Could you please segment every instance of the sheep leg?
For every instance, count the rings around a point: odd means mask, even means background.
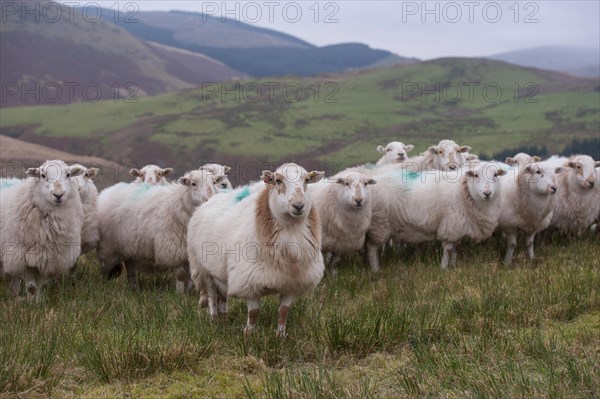
[[[443,253],[441,263],[441,267],[442,269],[446,269],[448,267],[449,263],[451,257],[453,252],[455,251],[455,247],[453,243],[443,242],[442,245]]]
[[[372,272],[375,273],[379,272],[380,269],[378,255],[377,251],[378,247],[374,244],[370,242],[368,243],[367,244],[367,258]]]
[[[126,261],[125,266],[127,273],[128,282],[132,289],[137,290],[139,289],[138,281],[137,279],[135,263],[133,262],[127,262]]]
[[[328,266],[331,276],[332,279],[336,279],[337,277],[338,272],[337,265],[340,260],[340,256],[335,253],[331,253],[331,257],[328,263]]]
[[[507,251],[504,259],[504,263],[507,267],[512,265],[512,261],[513,255],[517,245],[517,235],[516,231],[511,231],[506,233],[507,243]]]
[[[117,278],[122,274],[123,268],[123,264],[124,263],[120,262],[118,264],[114,266],[111,270],[108,271],[107,276],[107,277],[109,280]]]
[[[260,298],[248,298],[247,301],[248,314],[247,319],[247,324],[244,330],[244,336],[248,336],[254,329],[259,315],[260,302]],[[209,302],[210,304],[210,299]]]
[[[14,296],[18,296],[19,295],[21,291],[21,287],[22,279],[19,277],[12,277],[10,278],[9,287],[10,291]]]
[[[27,295],[28,300],[34,300],[37,302],[41,301],[40,287],[38,283],[38,279],[36,273],[31,271],[28,269],[25,274],[25,284]]]
[[[226,315],[228,311],[228,301],[227,296],[226,296],[219,294],[217,300],[219,313],[223,315]]]
[[[204,286],[206,290],[206,295],[208,299],[208,310],[212,320],[216,320],[218,313],[218,295],[217,289],[213,282],[205,282]],[[199,303],[202,308],[202,301],[203,299],[201,295]]]
[[[285,338],[286,334],[286,326],[289,310],[293,302],[294,298],[288,295],[280,295],[280,303],[278,311],[278,317],[277,338]]]
[[[527,252],[528,258],[531,260],[533,260],[535,255],[534,252],[534,245],[535,233],[530,235],[526,237]]]
[[[450,255],[449,264],[450,266],[454,267],[456,266],[457,256],[457,249],[456,245],[453,245]]]
[[[176,291],[179,293],[185,293],[187,283],[190,279],[190,278],[189,274],[184,266],[180,266],[182,267],[177,268],[175,272],[176,276]]]

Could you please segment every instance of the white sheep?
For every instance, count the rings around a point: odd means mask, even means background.
[[[342,172],[329,179],[325,179],[315,184],[310,185],[309,189],[314,205],[318,211],[322,229],[322,252],[330,255],[328,264],[334,277],[337,273],[336,265],[342,255],[352,254],[360,250],[364,247],[366,233],[370,225],[372,212],[370,186],[377,182],[373,179],[357,172]]]
[[[136,182],[141,182],[149,184],[154,184],[165,185],[170,184],[165,177],[169,175],[173,172],[173,168],[160,168],[159,166],[150,164],[151,165],[147,165],[140,169],[135,168],[130,170],[129,175],[136,177]]]
[[[527,252],[529,259],[534,259],[534,243],[535,235],[548,227],[552,218],[554,206],[554,197],[558,189],[556,173],[562,173],[562,168],[547,162],[538,162],[539,157],[531,157],[514,157],[514,166],[521,166],[516,174],[504,176],[501,180],[502,203],[498,229],[506,235],[507,243],[507,249],[504,261],[505,265],[511,265],[517,242],[517,233],[522,230],[526,235]]]
[[[399,242],[408,243],[418,243],[437,239],[442,242],[443,253],[441,268],[456,264],[456,251],[455,246],[461,239],[468,237],[476,241],[481,241],[491,236],[498,223],[500,195],[499,178],[507,173],[499,165],[492,163],[472,163],[469,168],[452,171],[441,171],[413,172],[391,167],[384,167],[372,176],[379,182],[372,187],[373,199],[373,208],[371,224],[367,233],[367,254],[371,270],[375,272],[379,270],[378,250],[392,237]]]
[[[95,249],[97,246],[99,239],[98,214],[97,206],[98,192],[97,188],[92,180],[97,176],[99,169],[95,167],[87,168],[81,165],[77,165],[85,172],[75,178],[78,186],[78,189],[84,212],[84,220],[81,238],[82,255]]]
[[[167,186],[140,184],[119,183],[102,191],[98,199],[98,207],[100,226],[100,241],[98,247],[98,256],[102,270],[108,273],[109,277],[119,276],[121,269],[121,262],[125,263],[129,282],[133,288],[137,288],[137,271],[156,271],[171,270],[175,272],[177,292],[183,292],[189,279],[189,270],[187,264],[186,236],[188,222],[195,209],[209,199],[214,194],[214,175],[206,171],[195,170],[187,173],[178,180],[178,184],[171,184]]]
[[[410,144],[406,145],[401,142],[393,141],[388,144],[385,147],[380,145],[377,146],[377,151],[383,155],[376,164],[377,167],[389,164],[403,162],[408,158],[407,153],[413,150],[414,145]]]
[[[436,145],[431,146],[423,153],[418,156],[412,157],[403,163],[403,167],[407,170],[416,172],[428,170],[455,170],[463,166],[466,160],[475,161],[478,157],[475,155],[467,153],[472,149],[468,146],[460,146],[452,140],[442,140]]]
[[[506,157],[505,163],[513,167],[520,167],[530,163],[540,162],[541,158],[538,156],[532,156],[526,153],[521,152],[512,157]],[[548,166],[550,164],[545,164]]]
[[[223,189],[231,189],[232,185],[229,180],[227,174],[231,169],[229,166],[212,163],[203,165],[198,170],[205,170],[211,173],[215,176],[215,186],[218,192]]]
[[[555,202],[554,211],[550,227],[568,234],[579,235],[592,225],[600,212],[600,193],[595,168],[600,166],[600,162],[596,162],[588,155],[577,155],[567,159],[554,157],[549,160],[555,164],[564,166],[565,171],[558,176],[558,190]]]
[[[227,312],[227,296],[243,298],[247,301],[248,315],[245,333],[249,333],[255,326],[258,316],[261,296],[279,293],[280,299],[277,334],[281,337],[285,335],[288,312],[295,298],[314,288],[322,279],[324,267],[321,251],[321,229],[317,211],[312,204],[306,185],[319,181],[325,172],[309,172],[294,163],[281,165],[275,172],[264,171],[257,189],[251,190],[239,200],[241,189],[217,195],[197,210],[190,221],[188,235],[188,254],[192,279],[199,290],[205,287],[207,291],[209,313],[214,318],[220,313]]]
[[[84,172],[78,165],[69,166],[59,160],[48,161],[36,168],[30,168],[26,171],[27,179],[23,182],[0,190],[0,267],[5,275],[12,279],[11,287],[17,295],[20,290],[20,279],[24,280],[28,296],[41,299],[41,290],[49,279],[63,274],[72,268],[80,254],[81,236],[83,221],[83,210],[80,198],[77,192],[77,185],[73,178]]]

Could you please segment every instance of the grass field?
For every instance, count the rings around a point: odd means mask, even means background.
[[[375,146],[397,140],[414,144],[418,153],[442,139],[450,138],[473,147],[473,152],[488,155],[523,145],[544,144],[550,152],[557,153],[573,140],[597,137],[600,127],[598,80],[571,77],[560,73],[530,69],[489,60],[456,58],[435,60],[406,66],[301,79],[292,77],[269,80],[238,82],[188,90],[152,97],[141,97],[134,103],[108,101],[60,106],[28,107],[3,110],[0,126],[0,134],[36,142],[79,154],[94,155],[123,162],[162,162],[178,168],[177,174],[197,165],[202,160],[233,162],[294,161],[306,164],[325,161],[344,166],[377,160]],[[263,96],[256,99],[256,86],[261,88]],[[271,90],[265,84],[271,81],[279,87]]]
[[[9,297],[5,283],[0,284],[0,398],[149,398],[156,397],[179,398],[393,398],[416,397],[471,398],[597,398],[600,392],[600,236],[591,234],[575,241],[553,236],[538,245],[537,261],[526,261],[521,251],[514,268],[506,268],[499,263],[504,246],[499,236],[480,245],[464,244],[460,249],[458,268],[444,271],[439,269],[439,247],[433,244],[385,253],[381,275],[371,276],[357,259],[346,260],[336,281],[326,277],[314,292],[298,301],[291,309],[287,339],[280,341],[275,336],[277,302],[274,298],[264,299],[256,333],[244,340],[242,330],[246,315],[245,303],[232,299],[228,318],[212,324],[205,311],[198,308],[196,294],[176,295],[173,281],[167,276],[143,275],[140,292],[131,292],[123,278],[110,282],[101,277],[93,254],[80,261],[76,276],[50,285],[42,305]]]

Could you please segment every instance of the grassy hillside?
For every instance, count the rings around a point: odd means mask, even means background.
[[[263,97],[253,100],[256,92],[247,84],[261,85],[268,81],[232,83],[227,89],[236,92],[235,85],[248,89],[248,95],[209,95],[209,91],[200,88],[140,99],[137,103],[116,103],[109,101],[99,103],[3,110],[0,126],[0,133],[6,135],[75,152],[128,162],[166,162],[182,169],[194,166],[202,159],[229,162],[294,160],[304,163],[328,161],[343,166],[377,159],[376,145],[398,140],[416,145],[415,153],[444,138],[454,138],[457,142],[471,145],[475,153],[492,153],[526,144],[545,144],[550,152],[558,152],[574,139],[597,137],[600,130],[599,81],[516,66],[496,61],[473,59],[440,59],[419,64],[374,71],[321,76],[317,79],[279,79],[280,88],[272,91],[274,98],[269,98],[268,86],[263,86]],[[424,88],[435,93],[409,95],[413,88]],[[292,101],[298,92],[290,83],[301,85],[303,96],[297,101]],[[473,89],[472,99],[464,82],[471,82]],[[456,102],[456,88],[462,87],[462,97]],[[282,92],[285,83],[289,89],[287,100]],[[494,101],[497,92],[494,86],[501,89],[501,97]],[[519,98],[515,100],[516,83],[519,88]],[[483,90],[484,85],[490,86],[486,97]],[[315,98],[317,84],[319,96]]]
[[[140,292],[131,292],[123,275],[119,281],[107,281],[100,276],[93,254],[80,262],[74,281],[67,278],[50,286],[45,303],[39,304],[10,298],[5,284],[0,284],[0,398],[30,397],[35,398],[171,398],[194,397],[229,398],[404,398],[411,397],[480,398],[594,398],[600,390],[600,248],[597,235],[571,241],[554,238],[538,247],[536,262],[527,262],[520,252],[515,269],[500,267],[499,258],[504,246],[498,238],[484,245],[465,245],[461,248],[458,268],[443,271],[438,266],[440,248],[436,245],[387,253],[380,276],[372,277],[354,259],[343,263],[337,281],[326,277],[314,292],[298,300],[291,308],[287,340],[279,341],[275,336],[277,298],[264,298],[256,332],[245,340],[241,334],[246,317],[246,306],[241,300],[231,299],[228,317],[212,324],[205,310],[198,308],[196,294],[176,295],[173,280],[164,276],[142,275]]]
[[[207,56],[185,54],[178,49],[168,51],[163,48],[158,49],[135,37],[121,27],[103,20],[95,21],[84,18],[83,11],[56,3],[54,10],[60,7],[63,18],[53,22],[50,18],[40,18],[36,23],[34,14],[23,18],[20,13],[4,13],[3,7],[0,42],[0,73],[3,92],[6,85],[17,85],[19,91],[2,98],[2,108],[27,104],[62,103],[80,101],[84,98],[114,99],[116,91],[122,99],[133,93],[137,96],[151,95],[199,85],[204,82],[222,81],[246,76]],[[21,95],[26,84],[28,90],[38,94],[37,98],[33,95]],[[71,90],[64,82],[79,84]],[[40,8],[45,6],[45,1],[35,2]],[[94,85],[89,91],[84,90],[85,85]],[[67,16],[72,14],[72,22]],[[40,86],[34,91],[35,84]],[[132,84],[133,89],[126,89]]]

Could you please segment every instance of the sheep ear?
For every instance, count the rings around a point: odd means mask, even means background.
[[[224,173],[228,173],[231,169],[232,168],[226,165],[223,165],[223,171]]]
[[[469,146],[461,146],[459,150],[460,153],[464,153],[470,151],[471,149],[471,147]]]
[[[469,177],[473,178],[477,175],[476,174],[473,170],[467,170],[465,173],[466,176]]]
[[[322,179],[324,177],[325,173],[324,171],[312,171],[308,173],[308,178],[307,183],[315,183]]]
[[[370,178],[365,182],[369,185],[372,185],[377,183],[378,182],[374,179]]]
[[[385,147],[381,146],[382,145],[378,145],[376,149],[377,149],[378,152],[384,154],[386,151]]]
[[[512,157],[508,157],[505,159],[505,163],[511,166],[513,166],[517,164],[516,160]]]
[[[524,170],[526,173],[533,174],[534,172],[533,168],[531,164],[528,164],[525,168]]]
[[[507,171],[505,169],[499,168],[497,171],[497,176],[503,176],[507,174]]]
[[[69,167],[69,170],[72,178],[73,177],[78,176],[83,174],[85,170],[81,165],[77,164]]]
[[[466,157],[466,161],[474,161],[479,159],[479,156],[475,154],[470,154]]]
[[[566,170],[562,167],[557,167],[555,170],[555,174],[559,174],[564,172]]]
[[[345,184],[345,182],[344,178],[340,177],[338,179],[337,177],[336,183],[341,184]]]
[[[178,183],[183,185],[188,186],[191,184],[191,180],[187,177],[185,176],[178,178]]]
[[[143,177],[143,175],[140,170],[139,170],[135,168],[133,170],[132,168],[129,172],[130,175],[136,177]]]
[[[566,166],[571,168],[575,168],[575,162],[571,161],[570,161],[566,163]]]
[[[438,147],[436,146],[430,146],[428,149],[429,152],[433,154],[436,154],[438,151]]]
[[[537,156],[533,156],[532,158],[532,162],[540,162],[542,160],[541,157]]]
[[[596,161],[595,164],[595,168],[596,168],[600,167],[600,161]]]
[[[97,176],[99,172],[99,168],[93,167],[87,169],[87,177],[91,179]]]
[[[412,151],[414,149],[414,145],[410,144],[409,144],[405,146],[405,151],[408,152]]]
[[[261,179],[264,183],[271,184],[275,184],[272,171],[267,170],[263,170],[262,172]]]
[[[172,173],[173,172],[173,168],[165,168],[161,170],[161,172],[162,176],[166,176]]]
[[[29,168],[26,172],[26,176],[31,177],[39,177],[40,175],[40,168]]]

